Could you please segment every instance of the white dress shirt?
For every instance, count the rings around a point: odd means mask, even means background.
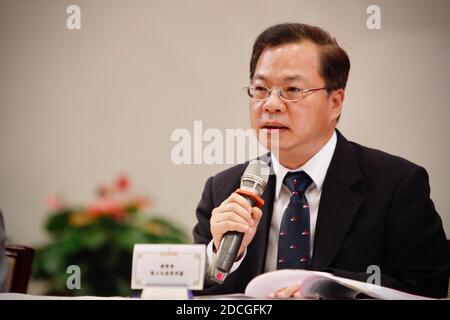
[[[284,177],[288,172],[305,171],[313,181],[304,193],[306,197],[309,205],[310,217],[310,258],[312,257],[316,224],[323,184],[327,172],[336,146],[337,140],[336,131],[326,144],[308,161],[302,166],[294,170],[289,169],[282,166],[272,153],[272,165],[276,178],[275,194],[273,208],[272,217],[269,234],[265,267],[265,272],[276,270],[277,266],[278,244],[280,226],[283,215],[290,201],[291,193],[287,187],[283,184]],[[209,272],[211,266],[214,258],[213,245],[213,240],[207,245],[207,272]],[[231,272],[235,271],[244,259],[246,254],[246,249],[241,258],[233,264]]]

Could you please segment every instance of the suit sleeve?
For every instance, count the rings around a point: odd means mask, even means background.
[[[214,208],[214,205],[212,193],[212,183],[213,177],[210,177],[207,181],[204,188],[201,199],[197,207],[196,211],[197,223],[193,230],[193,234],[194,242],[198,244],[203,244],[208,245],[212,238],[210,230],[210,223],[211,213]]]
[[[207,245],[212,241],[212,235],[210,229],[210,225],[211,213],[214,208],[214,203],[212,191],[213,177],[210,177],[206,182],[203,191],[202,196],[196,210],[197,222],[192,233],[193,233],[195,243],[203,244]],[[192,292],[196,295],[214,294],[215,290],[218,286],[216,283],[209,279],[207,275],[208,270],[206,270],[204,282],[204,290],[196,291]]]
[[[393,197],[386,219],[383,264],[381,268],[381,285],[423,296],[439,298],[446,297],[450,270],[450,256],[446,239],[441,220],[430,197],[430,190],[427,171],[423,167],[414,166],[401,180]],[[334,269],[328,269],[335,275],[365,282],[372,274],[362,273],[357,273]]]
[[[447,291],[450,268],[450,256],[446,239],[441,220],[430,197],[430,191],[428,175],[424,168],[415,166],[404,177],[398,187],[393,199],[391,208],[388,214],[386,230],[385,272],[400,282],[410,292],[432,297],[443,297],[447,296]]]
[[[214,253],[212,251],[212,235],[210,231],[210,221],[212,210],[219,204],[215,204],[212,191],[213,177],[210,177],[207,181],[204,188],[201,199],[197,207],[196,211],[197,223],[193,230],[194,243],[207,245],[207,253],[206,273],[208,273],[210,266],[211,268]],[[196,294],[215,294],[215,289],[220,287],[205,274],[205,281],[204,285],[205,289],[203,292],[197,291],[193,292]],[[230,272],[231,274],[239,267],[246,255],[246,251],[239,260],[234,263]]]
[[[212,239],[212,235],[210,231],[210,223],[211,213],[214,208],[214,204],[212,192],[212,183],[213,177],[210,177],[205,184],[201,199],[197,207],[196,211],[197,223],[193,230],[193,236],[195,244],[203,244],[208,245]],[[200,291],[194,291],[194,295],[213,294],[215,289],[218,285],[211,281],[205,273],[204,284],[204,290]],[[208,271],[206,269],[206,274]]]

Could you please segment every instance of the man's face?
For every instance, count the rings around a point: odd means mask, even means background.
[[[294,102],[283,102],[275,91],[266,100],[258,100],[250,98],[249,104],[251,125],[258,135],[267,135],[268,143],[261,141],[267,148],[271,150],[270,141],[279,135],[279,142],[280,160],[301,154],[315,153],[324,145],[331,136],[336,124],[336,120],[340,113],[344,94],[343,90],[334,91],[328,96],[326,89],[308,93],[301,99]],[[251,85],[269,88],[286,88],[293,87],[301,89],[308,89],[321,88],[325,86],[325,82],[319,73],[319,52],[315,44],[306,41],[301,43],[288,44],[266,48],[259,58]]]

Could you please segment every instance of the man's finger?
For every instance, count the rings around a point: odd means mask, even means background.
[[[290,287],[285,288],[277,293],[277,297],[282,298],[288,298],[292,297],[294,293],[300,290],[300,286],[299,285],[295,285]]]
[[[254,207],[252,209],[252,216],[255,223],[258,224],[260,222],[262,215],[262,210],[260,208]]]
[[[250,213],[252,212],[252,208],[249,202],[242,196],[235,192],[233,193],[221,204],[235,202],[242,206],[243,207]]]
[[[249,222],[250,221],[248,221],[244,219],[239,215],[234,212],[224,212],[219,215],[218,215],[213,218],[213,222],[217,224],[223,222],[229,221],[236,222],[242,224],[251,226]]]

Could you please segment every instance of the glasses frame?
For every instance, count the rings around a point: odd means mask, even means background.
[[[298,101],[302,99],[306,96],[307,93],[313,92],[321,90],[328,90],[328,87],[315,88],[309,89],[300,89],[301,95],[301,97],[297,99],[292,99],[294,100],[287,99],[281,96],[281,88],[266,88],[268,91],[268,96],[264,98],[257,98],[253,97],[250,93],[250,89],[255,89],[255,87],[253,86],[245,86],[243,89],[251,99],[260,100],[258,101],[267,100],[272,95],[272,91],[274,90],[276,91],[278,96],[282,101],[287,102],[294,102]]]

